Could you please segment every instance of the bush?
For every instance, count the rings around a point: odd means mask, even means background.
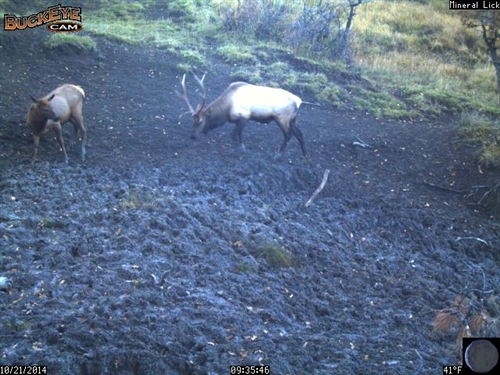
[[[251,37],[293,46],[294,52],[326,56],[332,58],[339,58],[344,36],[343,26],[345,21],[344,8],[335,7],[331,1],[320,1],[315,5],[308,5],[305,1],[302,8],[297,7],[295,3],[282,3],[270,0],[251,0],[243,1],[239,0],[236,7],[229,6],[223,9],[222,14],[224,29],[241,37]]]
[[[307,53],[319,54],[334,58],[339,56],[342,48],[343,33],[342,26],[342,14],[335,9],[332,4],[319,2],[317,6],[304,5],[302,12],[292,25],[291,41],[295,52],[301,51]]]
[[[287,31],[289,26],[290,7],[283,4],[276,5],[272,0],[249,0],[247,1],[238,1],[236,8],[228,7],[223,10],[223,26],[226,31],[235,32],[240,36],[249,35],[259,39],[279,41],[283,41],[287,35]]]
[[[481,115],[476,113],[467,113],[462,115],[460,122],[459,135],[465,142],[478,145],[480,149],[479,154],[479,161],[481,165],[487,168],[500,168],[500,125]]]
[[[194,0],[171,0],[167,1],[154,1],[148,8],[148,14],[151,19],[178,18],[182,19],[183,21],[192,22],[196,21],[195,15],[197,6],[197,2]]]
[[[496,169],[500,168],[500,135],[497,134],[493,139],[487,140],[483,143],[483,150],[480,159],[481,164],[485,167],[491,169]]]

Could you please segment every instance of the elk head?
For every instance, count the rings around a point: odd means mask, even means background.
[[[204,83],[205,73],[201,79],[194,73],[194,77],[200,87],[201,91],[201,96],[202,100],[196,107],[196,109],[193,108],[189,101],[187,97],[187,93],[185,84],[186,74],[184,74],[181,80],[182,93],[177,92],[178,96],[182,98],[185,102],[187,106],[192,117],[193,127],[193,133],[191,136],[192,139],[196,139],[202,133],[206,133],[209,129],[205,126],[206,124],[207,108],[205,108],[206,94]]]
[[[40,99],[38,100],[31,96],[30,97],[33,103],[30,109],[30,114],[32,130],[35,133],[40,133],[44,131],[46,124],[47,120],[58,121],[58,119],[51,106],[50,101],[55,97],[55,93],[46,99]]]

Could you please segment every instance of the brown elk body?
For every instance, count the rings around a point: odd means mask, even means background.
[[[80,154],[82,161],[85,159],[85,152],[86,136],[87,130],[84,124],[82,112],[83,100],[85,96],[84,90],[78,86],[69,84],[65,84],[60,86],[45,96],[38,100],[31,97],[33,101],[28,111],[26,122],[33,134],[34,140],[34,145],[33,162],[36,160],[40,136],[52,130],[56,133],[57,140],[64,154],[65,162],[69,162],[63,138],[61,126],[68,121],[72,123],[76,133],[79,133],[80,139]]]
[[[251,120],[263,123],[268,123],[274,120],[278,124],[284,135],[284,140],[279,150],[279,155],[283,152],[292,136],[296,138],[300,144],[303,155],[306,156],[303,134],[296,124],[296,119],[302,100],[297,96],[283,89],[254,85],[243,82],[234,82],[214,101],[205,106],[205,90],[203,82],[204,75],[201,79],[194,75],[202,91],[202,100],[195,109],[190,105],[186,92],[184,75],[181,81],[182,92],[178,95],[184,99],[192,115],[194,130],[191,138],[196,139],[201,133],[205,133],[226,123],[234,123],[233,139],[238,142],[243,149],[242,132],[246,123]]]

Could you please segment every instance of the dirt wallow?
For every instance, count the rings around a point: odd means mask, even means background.
[[[225,374],[235,364],[269,364],[274,374],[437,373],[446,364],[459,364],[460,353],[455,344],[458,329],[442,336],[431,329],[438,312],[450,306],[459,293],[467,296],[498,320],[498,220],[454,191],[470,191],[472,184],[489,184],[494,175],[479,173],[471,156],[453,144],[452,120],[407,123],[382,121],[360,113],[334,111],[326,106],[301,108],[298,118],[310,156],[303,160],[298,142],[291,141],[281,160],[274,161],[274,152],[283,140],[277,125],[248,124],[245,130],[246,153],[231,145],[229,124],[191,143],[189,119],[178,119],[183,107],[174,94],[179,74],[174,60],[163,51],[116,44],[98,39],[99,55],[46,55],[34,35],[10,37],[0,34],[3,51],[1,89],[0,110],[2,151],[0,189],[0,275],[11,279],[11,287],[0,294],[0,355],[2,364],[47,364],[51,374]],[[32,139],[23,121],[31,95],[46,93],[61,83],[80,84],[85,90],[84,117],[89,130],[86,162],[78,161],[78,146],[68,147],[69,165],[64,165],[55,140],[48,136],[40,141],[40,161],[31,166]],[[211,73],[212,90],[206,95],[214,99],[229,83],[227,66]],[[319,185],[326,169],[330,170],[328,182],[309,208],[303,206]],[[482,335],[498,335],[498,323],[483,326]],[[371,149],[352,146],[357,137],[372,145]],[[37,55],[37,65],[24,54]],[[64,134],[70,145],[71,131]]]

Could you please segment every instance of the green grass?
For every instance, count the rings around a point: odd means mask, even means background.
[[[44,217],[39,223],[40,228],[51,229],[59,229],[64,228],[65,224],[61,221],[60,220],[48,217]]]
[[[89,36],[82,36],[78,34],[73,34],[55,33],[48,38],[44,41],[44,45],[50,48],[55,48],[66,45],[74,46],[80,49],[84,50],[93,51],[97,50],[97,45],[95,41]]]
[[[459,123],[460,127],[460,134],[462,138],[466,139],[471,142],[481,142],[482,140],[490,138],[496,135],[499,131],[498,124],[492,123],[490,119],[476,112],[474,113],[467,113],[463,114],[461,118]]]
[[[235,44],[226,44],[216,49],[215,54],[220,57],[226,62],[233,64],[246,64],[250,65],[257,64],[258,60],[254,53],[253,48],[247,46],[243,46]]]
[[[292,266],[293,262],[293,256],[291,252],[283,247],[275,243],[271,242],[262,245],[253,250],[256,257],[262,258],[266,260],[271,267],[280,267],[284,268]]]
[[[230,73],[230,77],[232,81],[242,81],[254,84],[264,84],[264,81],[262,77],[260,67],[255,67],[251,68],[247,67],[237,69]]]
[[[477,112],[467,112],[462,115],[459,124],[459,134],[461,142],[477,147],[478,151],[478,160],[485,168],[500,168],[500,123],[491,119],[491,118]]]
[[[98,13],[92,13],[84,24],[85,30],[93,33],[97,35],[101,35],[111,39],[131,44],[142,45],[147,45],[159,47],[167,47],[178,48],[182,46],[183,39],[178,39],[182,35],[176,25],[167,21],[150,21],[143,19],[123,20],[125,19],[108,19],[104,23]]]
[[[484,141],[479,160],[482,165],[487,168],[492,169],[496,169],[500,168],[500,136],[498,136],[490,141]]]
[[[102,20],[107,19],[114,19],[133,20],[137,18],[145,9],[144,5],[139,2],[125,2],[119,3],[111,4],[101,8],[97,13]]]
[[[94,34],[104,36],[110,39],[133,45],[153,46],[167,50],[171,53],[179,56],[183,61],[177,65],[181,73],[206,69],[208,65],[205,53],[204,32],[210,32],[211,28],[209,20],[204,23],[190,23],[177,19],[162,19],[154,20],[146,19],[142,11],[143,7],[133,3],[131,8],[120,3],[111,10],[99,10],[88,12],[85,22],[85,30],[89,31]]]
[[[202,70],[209,67],[209,65],[206,56],[200,51],[196,49],[182,49],[178,53],[182,59],[183,63],[189,68],[188,71],[197,71]]]
[[[156,209],[157,200],[150,192],[137,189],[133,189],[121,200],[120,205],[123,210],[140,210],[138,209],[147,210],[152,210]]]

